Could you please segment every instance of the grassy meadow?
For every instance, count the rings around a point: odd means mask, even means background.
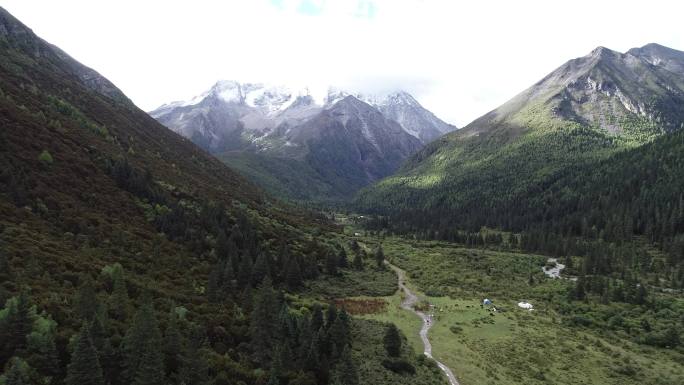
[[[423,300],[434,305],[435,323],[430,332],[434,356],[452,369],[463,385],[496,384],[684,384],[684,355],[681,350],[661,348],[640,344],[628,335],[600,327],[599,320],[590,327],[571,325],[567,322],[568,314],[562,313],[572,281],[546,278],[541,269],[547,257],[534,255],[466,248],[447,243],[410,241],[402,238],[386,237],[381,240],[387,259],[407,272],[408,283]],[[400,308],[402,293],[396,292],[379,298],[387,304],[375,313],[356,315],[360,318],[395,323],[407,338],[408,344],[418,353],[424,349],[418,335],[421,323],[420,318]],[[621,311],[633,311],[619,304],[595,305],[581,304],[575,306],[596,307],[596,314]],[[356,240],[369,252],[375,249],[380,240],[374,237],[356,236]],[[519,308],[516,303],[522,300],[530,301],[535,307],[532,311]],[[480,306],[483,298],[492,299],[497,311]],[[672,300],[678,303],[682,299],[673,296]],[[361,301],[371,297],[353,297]]]

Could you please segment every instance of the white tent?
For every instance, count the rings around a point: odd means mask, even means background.
[[[533,305],[527,302],[522,301],[524,302],[518,302],[518,307],[525,309],[531,310],[533,309]]]

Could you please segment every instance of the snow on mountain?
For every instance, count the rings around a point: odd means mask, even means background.
[[[225,145],[225,140],[218,139],[228,134],[237,135],[252,142],[258,139],[262,141],[265,135],[281,134],[302,123],[324,110],[331,109],[339,102],[351,96],[381,112],[386,118],[396,121],[405,132],[418,139],[425,144],[454,129],[454,127],[442,121],[420,105],[410,94],[402,91],[384,94],[361,94],[330,86],[323,98],[312,94],[306,86],[301,88],[259,83],[242,83],[230,80],[223,80],[217,82],[207,91],[188,100],[178,101],[163,105],[150,113],[155,118],[185,136],[191,138],[199,136],[206,138],[205,147],[211,150]]]
[[[360,99],[375,107],[387,117],[398,122],[403,127],[406,132],[419,139],[426,144],[446,133],[453,131],[456,127],[446,123],[435,116],[433,113],[426,109],[408,93],[403,91],[398,91],[385,94],[379,94],[359,95]]]

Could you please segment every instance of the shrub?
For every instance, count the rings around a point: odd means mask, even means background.
[[[382,361],[382,366],[389,370],[398,374],[415,374],[415,370],[414,366],[407,361],[403,359],[386,359]]]
[[[38,160],[45,164],[52,164],[53,162],[54,161],[52,156],[47,150],[43,150],[38,157]]]

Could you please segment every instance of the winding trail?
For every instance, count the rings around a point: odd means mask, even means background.
[[[456,377],[449,367],[437,360],[432,355],[432,347],[428,337],[428,332],[433,324],[432,315],[426,314],[413,308],[418,301],[418,297],[405,285],[406,277],[406,273],[398,267],[391,264],[387,261],[384,262],[397,273],[399,287],[405,294],[405,298],[401,304],[402,308],[412,312],[420,317],[422,321],[422,326],[419,333],[421,339],[424,345],[424,355],[435,361],[438,366],[446,375],[451,385],[460,385]]]

